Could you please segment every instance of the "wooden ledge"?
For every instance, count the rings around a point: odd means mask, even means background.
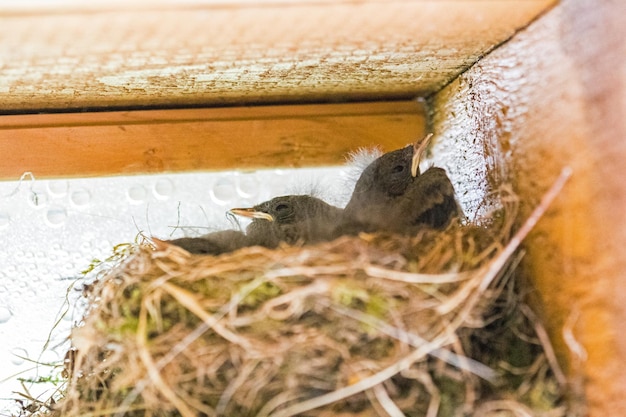
[[[37,177],[72,177],[229,169],[251,169],[265,167],[290,167],[335,165],[343,163],[347,154],[360,147],[377,146],[384,150],[398,148],[424,135],[425,114],[423,105],[416,101],[395,102],[251,107],[53,114],[0,116],[0,148],[10,156],[0,166],[0,179],[18,179],[23,172],[30,171]]]

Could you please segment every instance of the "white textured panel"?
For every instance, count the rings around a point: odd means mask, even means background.
[[[215,229],[236,227],[225,216],[226,210],[233,207],[253,205],[277,195],[303,193],[312,193],[334,204],[343,206],[350,191],[347,169],[334,167],[296,170],[267,170],[243,173],[239,172],[139,176],[64,180],[33,180],[28,174],[20,181],[0,183],[0,331],[0,411],[13,405],[7,398],[16,396],[10,392],[20,387],[13,375],[21,371],[23,377],[49,376],[52,368],[41,366],[37,371],[25,357],[42,362],[60,362],[67,348],[65,338],[72,323],[81,318],[77,312],[67,314],[54,332],[49,348],[43,351],[49,333],[63,308],[67,290],[74,281],[80,288],[81,271],[88,267],[94,258],[103,259],[110,255],[114,244],[134,241],[139,232],[165,239],[206,233]],[[33,394],[50,387],[38,384],[33,387]],[[80,292],[70,289],[70,298],[76,300]]]

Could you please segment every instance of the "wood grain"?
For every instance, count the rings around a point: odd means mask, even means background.
[[[239,105],[269,103],[294,103],[394,99],[428,95],[438,90],[553,4],[555,0],[381,1],[289,1],[173,2],[169,1],[86,2],[51,0],[47,2],[23,3],[14,1],[0,4],[0,113],[137,108]]]
[[[423,105],[416,101],[286,106],[271,106],[217,109],[193,109],[86,113],[0,116],[0,147],[4,159],[0,167],[0,179],[16,179],[28,170],[38,177],[71,177],[228,169],[251,169],[263,167],[293,167],[342,164],[349,152],[361,147],[378,146],[384,150],[398,148],[423,136],[425,131],[425,115]]]
[[[626,28],[622,21],[626,13],[626,3],[620,1],[592,2],[581,0],[566,0],[461,76],[436,96],[433,124],[436,135],[433,154],[445,162],[471,215],[479,210],[476,203],[484,193],[507,181],[513,183],[522,200],[522,213],[527,214],[565,166],[573,168],[573,176],[550,211],[526,242],[525,269],[532,278],[546,316],[553,342],[570,377],[571,398],[590,409],[573,415],[605,416],[626,414],[626,337],[623,329],[626,321],[626,226],[626,187],[624,163],[626,159],[626,99]],[[572,338],[564,338],[565,331],[572,331]]]

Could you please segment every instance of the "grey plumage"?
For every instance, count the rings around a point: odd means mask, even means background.
[[[231,213],[253,219],[251,223],[247,228],[245,233],[234,230],[219,231],[195,238],[181,238],[165,242],[184,248],[191,253],[217,255],[250,246],[262,246],[270,248],[275,248],[282,242],[289,244],[304,243],[314,243],[330,239],[342,212],[340,208],[330,205],[319,199],[308,195],[289,195],[277,197],[250,208],[235,208],[230,210]]]
[[[233,230],[220,231],[197,238],[180,238],[168,242],[182,247],[190,252],[216,255],[248,246],[262,246],[275,249],[281,242],[289,244],[305,244],[326,241],[342,235],[363,232],[384,232],[412,234],[425,227],[443,230],[455,217],[461,216],[462,212],[455,198],[453,186],[444,170],[433,166],[421,174],[419,168],[421,156],[430,139],[430,135],[420,142],[382,155],[367,166],[357,181],[349,202],[343,210],[310,195],[290,195],[277,197],[249,208],[233,208],[231,213],[253,219],[245,233]]]
[[[246,234],[250,244],[263,246],[272,248],[278,246],[281,241],[288,244],[303,243],[314,243],[330,239],[343,211],[339,208],[328,204],[322,200],[308,195],[289,195],[274,198],[251,208],[239,209],[232,209],[231,213],[253,218],[252,223],[246,228]]]
[[[341,222],[334,235],[382,231],[410,234],[424,227],[442,229],[448,225],[453,218],[462,214],[454,195],[454,189],[444,169],[433,167],[420,174],[419,167],[421,155],[431,136],[419,143],[386,153],[367,166],[356,183],[353,193],[344,210]]]
[[[226,230],[210,233],[200,237],[187,237],[166,241],[168,243],[181,247],[191,253],[198,254],[203,254],[218,255],[224,253],[231,252],[237,249],[247,246],[247,238],[245,234],[239,231],[233,230]]]

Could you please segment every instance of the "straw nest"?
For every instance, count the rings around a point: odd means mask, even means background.
[[[518,203],[510,193],[499,196],[503,206],[485,226],[453,224],[444,232],[425,231],[413,238],[380,234],[346,237],[313,246],[285,246],[274,250],[252,247],[219,256],[192,255],[175,246],[143,244],[125,246],[120,260],[102,273],[84,292],[90,305],[81,324],[73,329],[65,374],[67,381],[60,401],[50,408],[53,415],[68,416],[350,416],[564,415],[562,385],[555,374],[551,352],[537,332],[539,324],[524,299],[525,283],[514,271],[517,258],[502,255],[513,233]]]

